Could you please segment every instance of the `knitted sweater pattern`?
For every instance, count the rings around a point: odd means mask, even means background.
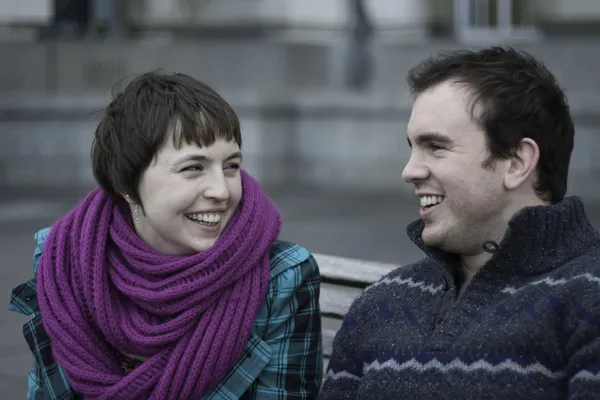
[[[324,385],[319,397],[325,399],[539,399],[593,399],[600,395],[600,235],[589,222],[582,201],[575,196],[551,206],[527,207],[513,216],[506,234],[494,253],[460,297],[457,279],[458,262],[457,257],[423,245],[421,234],[424,224],[419,219],[407,228],[410,238],[427,254],[426,258],[392,272],[368,288],[352,305],[336,338]]]

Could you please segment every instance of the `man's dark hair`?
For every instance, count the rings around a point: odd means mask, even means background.
[[[232,108],[220,95],[207,85],[181,73],[170,74],[150,72],[137,77],[127,85],[123,92],[117,94],[106,109],[102,120],[96,130],[91,153],[93,173],[101,188],[115,201],[122,201],[122,195],[129,195],[136,203],[141,204],[138,191],[141,175],[155,158],[161,147],[171,138],[176,148],[180,148],[183,144],[195,144],[201,147],[210,146],[219,138],[229,141],[234,141],[241,147],[240,123],[236,114]]]
[[[519,52],[509,47],[492,47],[478,51],[468,51],[464,50],[448,52],[427,59],[409,71],[407,79],[412,94],[416,95],[445,81],[452,81],[466,86],[472,96],[471,113],[486,135],[490,158],[484,163],[484,167],[492,167],[494,159],[506,159],[513,156],[522,138],[530,138],[536,142],[540,150],[540,155],[534,189],[541,199],[555,203],[563,199],[567,191],[568,169],[574,141],[574,127],[566,97],[553,75],[542,63],[526,52]]]

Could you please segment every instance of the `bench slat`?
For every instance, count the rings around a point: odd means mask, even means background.
[[[329,329],[323,329],[322,331],[323,345],[323,352],[324,356],[329,357],[331,356],[333,344],[333,341],[337,332],[337,331]]]
[[[322,331],[324,362],[324,370],[326,370],[331,355],[334,338],[342,323],[343,318],[354,301],[363,291],[362,286],[366,286],[377,281],[384,275],[400,267],[399,265],[333,256],[318,253],[313,254],[319,265],[321,276],[327,280],[321,283],[320,307],[323,314],[322,321]]]
[[[335,319],[326,317],[322,317],[322,328],[323,350],[324,354],[327,358],[331,355],[333,342],[334,338],[342,323],[342,319]]]
[[[349,287],[326,283],[321,283],[320,304],[321,312],[338,316],[341,318],[346,314],[353,301],[361,294],[363,290],[359,288]]]
[[[316,253],[314,256],[319,265],[320,271],[322,276],[327,278],[369,284],[376,282],[384,275],[398,268],[399,265],[370,261],[326,255]]]

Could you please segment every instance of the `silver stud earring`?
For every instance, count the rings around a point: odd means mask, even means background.
[[[136,221],[136,223],[139,219],[139,207],[136,203],[133,207],[133,213],[132,211],[134,221]]]

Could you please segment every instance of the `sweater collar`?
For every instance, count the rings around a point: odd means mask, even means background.
[[[541,206],[525,207],[515,214],[510,221],[506,234],[493,253],[492,258],[482,267],[482,273],[494,275],[535,275],[552,269],[577,255],[587,251],[591,245],[600,244],[600,235],[597,230],[593,228],[586,214],[583,202],[578,196],[571,196],[551,206]],[[424,228],[424,222],[420,219],[410,224],[407,228],[407,232],[412,241],[428,255],[437,259],[447,265],[450,260],[456,260],[456,256],[424,244],[421,235]]]

